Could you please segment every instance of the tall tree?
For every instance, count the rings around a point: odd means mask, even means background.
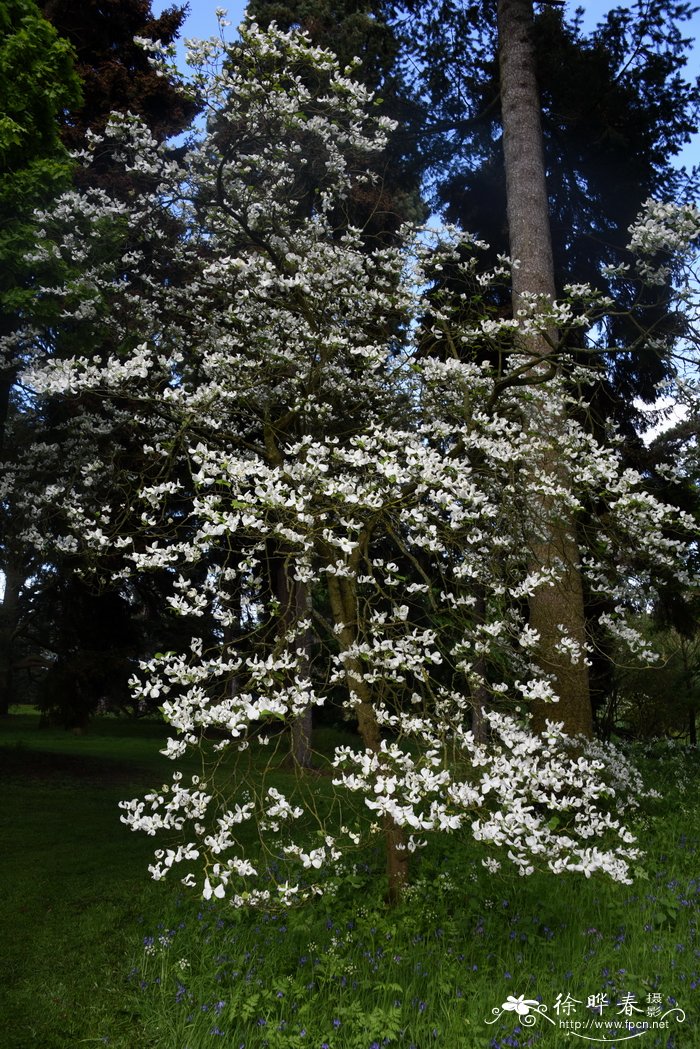
[[[157,18],[152,11],[152,0],[42,0],[40,6],[44,15],[73,46],[76,56],[76,68],[84,84],[83,103],[73,109],[63,122],[62,139],[71,150],[84,149],[87,134],[103,132],[111,112],[130,112],[140,117],[160,142],[187,128],[194,113],[192,102],[157,73],[149,63],[147,54],[135,38],[155,39],[167,46],[177,38],[187,13],[187,5],[169,7]],[[98,171],[91,170],[90,179],[97,179]]]
[[[637,399],[653,402],[659,382],[672,380],[673,362],[668,349],[683,330],[683,317],[668,308],[670,285],[642,288],[618,269],[613,273],[604,268],[630,264],[626,232],[648,197],[655,193],[678,195],[691,193],[694,179],[673,169],[673,160],[697,123],[699,87],[682,79],[689,43],[682,30],[691,8],[674,0],[657,0],[611,11],[593,34],[584,35],[579,14],[567,18],[563,5],[540,4],[531,26],[532,59],[541,108],[554,278],[547,281],[549,296],[571,284],[591,283],[614,296],[620,311],[599,318],[594,337],[575,336],[581,360],[591,363],[597,380],[585,416],[601,438],[612,422],[623,430],[628,461],[648,474],[654,468],[638,434],[641,419]],[[413,119],[402,147],[418,159],[428,197],[452,221],[490,242],[493,260],[509,251],[509,213],[513,206],[513,192],[507,195],[503,148],[503,112],[496,29],[496,4],[427,2],[371,3],[326,2],[318,11],[298,0],[284,4],[255,0],[251,10],[262,21],[273,16],[285,25],[300,24],[318,44],[335,47],[334,26],[346,26],[359,54],[366,55],[367,25],[382,28],[383,54],[391,54],[390,67],[372,59],[357,73],[386,97],[399,77],[403,96],[414,99]],[[596,695],[609,680],[609,665],[597,637],[593,671]],[[498,316],[511,309],[504,289],[493,289],[491,307]],[[582,637],[579,587],[572,572],[571,601]],[[569,687],[581,696],[585,690],[585,667],[580,667]],[[525,277],[538,284],[531,264],[515,273],[515,285]],[[523,205],[534,183],[527,175],[520,182]],[[595,538],[595,514],[578,539]],[[572,545],[564,555],[574,566],[578,558]],[[658,473],[651,482],[657,490],[662,483]],[[582,715],[581,728],[589,725],[589,714]],[[387,32],[394,36],[393,46],[386,46]]]
[[[43,4],[45,33],[65,35],[64,52],[73,56],[84,85],[83,95],[73,95],[70,106],[55,92],[54,142],[75,182],[83,188],[112,192],[124,200],[137,191],[140,176],[137,163],[128,172],[115,163],[107,139],[90,171],[83,165],[67,164],[67,149],[81,151],[91,135],[101,135],[112,111],[137,114],[159,144],[184,130],[196,109],[191,101],[154,71],[135,36],[160,38],[166,45],[173,40],[185,16],[185,7],[172,7],[156,19],[149,0],[129,2],[78,3],[50,0]],[[123,654],[120,672],[115,669],[110,679],[125,683],[130,673],[128,660],[139,651],[135,635],[151,628],[142,615],[145,605],[134,591],[94,592],[78,575],[85,566],[69,552],[43,545],[43,565],[52,564],[52,571],[28,571],[34,544],[17,539],[14,566],[8,566],[5,610],[8,620],[7,636],[34,638],[34,652],[23,652],[23,661],[49,658],[52,680],[41,690],[48,707],[70,725],[83,724],[105,691],[105,674],[93,654],[96,622],[102,623],[114,637],[130,638],[129,646],[116,645]],[[115,451],[121,446],[119,427],[96,411],[88,428],[83,418],[77,427],[65,399],[51,397],[20,404],[11,440],[6,449],[7,474],[17,481],[3,508],[7,533],[19,537],[37,527],[25,493],[47,470],[56,474],[80,467],[74,459],[78,444],[98,443],[111,427]],[[75,350],[76,332],[56,324],[50,336],[31,350],[59,358]],[[120,242],[119,217],[113,217],[103,228],[104,245]],[[61,520],[48,512],[40,524],[45,537],[61,533]],[[36,83],[52,90],[48,70],[35,69]],[[46,627],[37,647],[34,630],[27,631],[30,618]],[[44,262],[25,267],[33,280]],[[32,245],[30,241],[15,251],[20,260]],[[9,675],[12,661],[9,656],[2,663]],[[33,593],[29,594],[24,582],[31,576]],[[34,450],[41,445],[45,454],[36,457]],[[46,42],[36,33],[36,47]],[[47,197],[35,201],[33,206],[46,203]],[[32,71],[29,56],[25,70]]]
[[[67,185],[73,166],[58,133],[64,114],[81,100],[79,82],[75,73],[71,47],[42,16],[33,0],[11,0],[0,7],[0,96],[3,102],[0,117],[0,364],[0,460],[6,459],[12,441],[13,391],[22,356],[12,338],[26,307],[32,272],[23,259],[34,242],[35,229],[30,220],[34,209],[45,205]],[[0,506],[0,565],[4,578],[4,593],[0,617],[0,714],[6,714],[13,694],[13,662],[18,630],[18,615],[21,596],[32,558],[21,538],[21,523],[14,518],[14,496],[6,473]]]
[[[694,200],[698,178],[675,167],[678,155],[698,125],[700,86],[685,76],[691,39],[683,33],[693,8],[680,0],[640,0],[629,7],[612,8],[592,33],[584,33],[580,11],[568,16],[564,4],[538,4],[531,30],[542,117],[556,288],[586,282],[610,292],[624,309],[605,320],[595,409],[600,419],[614,419],[628,439],[631,453],[642,450],[636,432],[642,421],[635,399],[653,402],[658,385],[669,375],[669,359],[637,336],[654,326],[659,335],[679,334],[679,317],[666,311],[663,288],[641,290],[620,273],[605,269],[629,263],[626,233],[649,197]],[[417,159],[431,206],[490,245],[494,256],[509,252],[496,11],[494,0],[476,4],[438,0],[327,0],[321,6],[298,1],[253,0],[248,10],[263,24],[274,18],[282,25],[300,25],[323,47],[355,49],[364,60],[356,75],[382,94],[392,116],[412,115],[400,148]],[[408,103],[400,113],[390,109],[396,88]],[[390,186],[396,169],[388,168],[384,174]],[[380,44],[381,62],[372,52]]]
[[[614,419],[628,439],[630,454],[641,450],[636,431],[642,422],[636,399],[652,402],[671,365],[668,359],[638,338],[639,330],[655,326],[660,335],[678,333],[678,317],[665,310],[663,288],[646,289],[644,295],[620,273],[606,272],[606,268],[628,263],[627,232],[647,198],[661,195],[668,199],[695,199],[696,177],[674,167],[677,156],[698,124],[699,84],[684,79],[690,42],[683,32],[691,7],[673,0],[656,0],[610,11],[593,34],[583,33],[580,13],[569,18],[563,5],[539,4],[531,28],[535,69],[541,105],[556,288],[585,282],[606,289],[625,309],[607,320],[599,342],[605,367],[601,368],[594,407],[599,419]],[[444,174],[433,182],[436,203],[449,219],[482,236],[495,253],[508,251],[506,180],[501,144],[502,120],[499,74],[494,36],[495,18],[488,4],[471,24],[458,23],[465,36],[441,58],[440,43],[446,37],[453,41],[457,15],[446,10],[442,26],[432,5],[420,17],[431,25],[433,46],[428,53],[435,66],[434,81],[426,72],[421,85],[430,95],[436,115],[449,128],[435,143],[435,154]],[[482,53],[477,61],[469,61],[470,50],[478,40]],[[458,5],[464,19],[467,7]]]
[[[28,271],[23,258],[31,243],[32,229],[27,225],[33,209],[46,203],[65,186],[73,166],[59,135],[59,126],[65,113],[80,100],[79,82],[74,70],[72,48],[41,15],[33,0],[11,0],[0,9],[0,84],[3,102],[0,117],[0,269],[0,321],[3,336],[11,332],[22,304],[22,291],[28,279]],[[16,372],[16,362],[10,358],[3,362],[0,377],[0,443],[3,439],[11,389]]]
[[[512,273],[513,316],[531,313],[533,301],[546,309],[556,300],[556,292],[549,220],[549,209],[534,48],[532,41],[532,0],[499,0],[498,15],[501,104],[510,254],[517,264]],[[543,667],[553,674],[558,701],[555,715],[569,734],[592,734],[592,716],[586,659],[586,627],[579,552],[574,519],[558,506],[552,514],[551,498],[544,493],[539,497],[542,519],[531,539],[532,561],[537,570],[559,564],[556,583],[539,587],[530,597],[530,623],[540,636],[538,652]],[[552,326],[546,332],[525,337],[533,363],[533,380],[549,371],[547,360],[558,350],[558,332]],[[556,425],[564,434],[567,410],[563,398],[553,412],[550,404],[545,417],[533,416],[533,425]],[[566,464],[557,460],[555,449],[543,464],[544,471],[552,475],[553,483],[569,487]],[[561,654],[560,643],[562,630],[577,644],[577,655]],[[537,703],[534,710],[535,723],[541,730],[552,709]]]
[[[673,167],[674,159],[698,123],[698,85],[683,78],[689,43],[682,30],[691,10],[686,4],[657,2],[612,10],[591,36],[582,32],[580,13],[568,19],[563,6],[541,5],[530,26],[534,70],[541,105],[553,262],[554,287],[560,294],[567,284],[589,284],[613,295],[621,308],[584,336],[577,332],[574,345],[582,348],[578,359],[591,365],[596,378],[585,419],[601,439],[613,424],[622,432],[627,463],[644,472],[652,489],[688,508],[693,501],[688,486],[663,480],[663,465],[644,448],[639,432],[644,424],[639,402],[654,402],[660,384],[673,381],[674,363],[673,345],[684,332],[684,316],[670,306],[672,270],[654,287],[640,288],[631,276],[627,231],[648,197],[660,194],[682,200],[694,196],[697,178]],[[492,28],[487,17],[471,28],[483,45],[484,61],[470,64],[453,56],[444,64],[446,101],[433,95],[437,108],[452,124],[452,140],[443,139],[438,154],[444,158],[449,175],[435,186],[436,198],[449,218],[474,231],[490,243],[494,253],[509,251],[511,189],[501,146],[506,115],[499,69],[494,59]],[[597,705],[611,682],[611,664],[602,639],[594,636],[591,673],[592,697]],[[596,515],[593,507],[577,522],[580,542],[595,543]],[[584,595],[589,622],[596,620],[591,607],[592,595]],[[437,66],[441,60],[435,47],[431,54]],[[496,299],[493,308],[504,309],[505,301]],[[464,121],[455,121],[461,103]],[[433,23],[439,40],[441,28]]]
[[[412,90],[403,67],[402,40],[390,23],[391,5],[381,0],[295,0],[285,3],[275,0],[250,0],[246,8],[247,16],[263,27],[275,24],[284,29],[298,28],[308,33],[314,43],[333,52],[342,67],[352,66],[354,76],[376,94],[382,114],[398,122],[385,147],[371,162],[376,179],[372,184],[354,188],[352,203],[347,219],[365,230],[365,239],[393,234],[402,222],[420,220],[428,213],[420,195],[425,161],[418,133],[425,116],[424,106]]]
[[[125,804],[125,820],[136,829],[189,828],[183,846],[159,854],[155,877],[185,862],[186,883],[241,905],[302,894],[350,848],[381,835],[386,848],[389,895],[399,895],[409,874],[409,855],[429,834],[470,828],[490,849],[505,845],[519,869],[601,869],[625,879],[628,835],[597,808],[601,788],[577,741],[566,742],[556,728],[536,738],[504,716],[521,702],[553,693],[547,674],[533,657],[537,638],[526,622],[526,600],[546,580],[557,583],[561,562],[534,570],[523,548],[540,515],[544,490],[566,515],[596,495],[608,503],[605,543],[616,544],[619,562],[592,557],[586,566],[592,585],[622,602],[631,587],[648,591],[653,564],[675,565],[677,552],[659,532],[675,515],[656,500],[640,498],[641,482],[571,417],[565,429],[532,426],[550,403],[560,405],[564,385],[559,375],[525,389],[482,362],[416,352],[431,274],[456,259],[476,286],[489,289],[501,276],[481,269],[479,246],[464,235],[405,231],[395,244],[367,246],[360,231],[336,222],[353,184],[371,177],[359,160],[385,144],[381,119],[367,110],[367,91],[341,73],[332,57],[294,35],[250,27],[198,83],[241,147],[232,151],[214,124],[174,163],[130,119],[110,128],[127,169],[137,156],[151,187],[129,201],[73,193],[42,219],[42,250],[74,263],[40,297],[64,304],[63,325],[79,328],[92,352],[47,362],[24,375],[36,395],[59,392],[86,415],[96,399],[123,419],[142,453],[130,487],[113,484],[107,446],[65,492],[46,491],[47,501],[63,501],[74,544],[99,559],[121,557],[123,574],[166,570],[171,584],[167,604],[194,622],[187,644],[149,659],[133,688],[135,696],[157,696],[176,733],[166,749],[176,761],[192,746],[205,752],[207,787],[176,772],[171,790]],[[264,774],[241,804],[251,748],[280,746],[279,727],[334,696],[357,727],[361,747],[338,747],[332,762],[344,820],[338,832],[327,825],[313,784],[302,776],[292,799]],[[473,312],[465,323],[461,293],[442,297],[434,328],[453,347],[513,332],[513,322]],[[500,673],[479,682],[502,713],[488,712],[492,737],[484,747],[468,729],[469,699],[482,654]],[[269,886],[270,861],[241,852],[238,824],[256,821],[262,846],[274,855],[277,885]],[[628,549],[641,534],[650,563],[630,583]],[[116,208],[130,252],[98,236]],[[272,594],[264,562],[270,553],[283,564],[287,588]],[[305,206],[309,157],[324,174],[311,208]],[[163,263],[173,258],[171,281],[153,280],[149,242]],[[190,234],[176,241],[160,236],[175,212]],[[566,465],[567,487],[551,484],[552,449]],[[510,357],[532,371],[532,351],[517,337]],[[183,488],[195,496],[180,518],[171,510]],[[591,835],[613,832],[610,850],[591,849]],[[305,638],[315,630],[317,665],[310,668]],[[572,654],[579,645],[563,628],[559,648]],[[304,584],[309,601],[291,601],[292,583]],[[486,594],[478,617],[473,614],[476,590]],[[217,627],[207,635],[198,627],[209,618]],[[217,790],[217,769],[227,777],[225,789]],[[516,333],[527,337],[531,318]]]

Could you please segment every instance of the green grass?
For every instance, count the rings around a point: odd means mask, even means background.
[[[647,995],[660,995],[665,1010],[673,997],[688,1015],[685,1022],[628,1042],[608,1038],[607,1045],[684,1049],[699,1047],[700,943],[696,934],[700,888],[700,815],[696,801],[699,782],[697,758],[663,753],[642,759],[663,796],[638,830],[647,854],[633,886],[617,886],[606,880],[536,875],[528,879],[488,875],[469,841],[437,842],[422,856],[408,900],[392,911],[383,906],[379,856],[349,866],[336,896],[288,913],[243,915],[180,896],[175,888],[150,882],[145,871],[155,843],[120,826],[117,802],[161,781],[172,767],[157,752],[164,728],[149,722],[98,721],[83,738],[38,726],[36,717],[24,713],[0,723],[0,775],[3,848],[0,905],[2,953],[0,1049],[71,1049],[83,1045],[107,1045],[121,1049],[322,1049],[384,1049],[498,1049],[563,1045],[567,1033],[541,1018],[530,1029],[511,1011],[486,1024],[508,995],[541,998],[553,1019],[557,994],[579,1000],[574,1017],[590,1018],[586,997],[601,992],[611,1001],[602,1018],[616,1019],[622,994],[634,994],[637,1007],[647,1011]]]
[[[1,1004],[0,1045],[5,1049],[64,1049],[123,1032],[125,1045],[140,1045],[124,996],[125,965],[145,916],[159,911],[164,895],[144,874],[152,852],[152,842],[130,833],[119,822],[118,800],[133,795],[162,773],[166,763],[157,755],[158,739],[164,737],[163,727],[143,722],[130,727],[116,721],[97,723],[85,737],[76,737],[57,729],[38,729],[38,717],[28,715],[11,717],[0,723],[0,832],[3,843],[0,880]]]
[[[171,913],[163,926],[152,928],[133,977],[134,1000],[139,1002],[153,1046],[191,1049],[219,1045],[230,1047],[364,1049],[377,1045],[482,1049],[511,1046],[559,1047],[565,1035],[542,1020],[530,1032],[506,1012],[491,1027],[485,1023],[509,995],[543,999],[551,1015],[558,995],[575,997],[579,1016],[591,1017],[585,1008],[588,996],[603,992],[611,1003],[604,1017],[616,1017],[622,994],[632,994],[645,1011],[647,994],[661,994],[665,1009],[671,996],[683,1006],[688,1017],[669,1043],[667,1035],[649,1034],[641,1044],[694,1048],[700,1043],[697,1003],[699,971],[697,924],[699,838],[679,840],[667,822],[655,832],[656,865],[632,887],[614,886],[604,881],[536,875],[529,879],[494,878],[485,874],[468,846],[426,856],[423,872],[405,905],[387,912],[368,872],[363,884],[340,897],[291,914],[232,918],[225,908],[207,906],[194,915],[186,903]]]

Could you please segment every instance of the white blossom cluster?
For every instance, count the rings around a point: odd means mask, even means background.
[[[61,277],[41,292],[79,332],[81,353],[52,355],[47,336],[27,331],[25,385],[34,398],[73,398],[66,460],[44,502],[61,503],[69,525],[63,543],[104,556],[121,576],[159,571],[170,581],[169,611],[196,624],[190,647],[147,660],[132,681],[134,696],[158,700],[174,734],[164,752],[176,762],[192,748],[213,753],[213,767],[186,786],[180,771],[161,790],[123,804],[123,821],[137,831],[183,835],[186,843],[158,850],[152,872],[157,879],[180,867],[184,884],[238,905],[300,898],[317,890],[342,855],[391,826],[407,834],[401,848],[416,849],[429,833],[470,831],[483,844],[491,870],[502,852],[524,875],[539,867],[628,878],[634,840],[619,818],[644,791],[626,761],[566,738],[553,720],[544,736],[530,733],[523,712],[530,700],[557,700],[552,677],[537,663],[538,634],[527,623],[527,598],[561,578],[565,563],[533,564],[532,543],[561,516],[585,518],[592,501],[603,508],[595,544],[580,547],[588,585],[616,608],[600,624],[640,648],[626,616],[661,573],[678,573],[685,548],[678,534],[693,524],[646,492],[640,476],[621,467],[615,447],[601,444],[577,421],[570,378],[525,385],[519,381],[535,365],[512,337],[584,324],[577,300],[602,301],[578,286],[560,303],[528,306],[514,321],[468,310],[471,286],[487,289],[508,276],[508,259],[488,274],[480,264],[484,246],[457,232],[404,231],[378,246],[342,219],[354,193],[372,186],[363,159],[383,147],[390,124],[369,114],[370,95],[301,34],[246,27],[239,45],[208,42],[191,47],[192,87],[210,114],[207,129],[179,160],[168,155],[132,117],[113,120],[104,136],[123,164],[152,186],[127,204],[93,193],[70,193],[42,221],[35,258]],[[330,833],[315,791],[302,781],[288,797],[260,769],[260,750],[311,709],[331,702],[361,728],[362,748],[338,747],[331,762],[344,823]],[[448,300],[431,295],[435,273],[448,264],[462,272],[465,291]],[[256,826],[268,858],[253,863],[240,841],[242,824]],[[590,652],[562,629],[558,647],[563,663],[585,662]],[[487,698],[485,740],[472,733],[472,717]],[[504,343],[511,349],[497,367],[488,360]],[[433,349],[423,349],[427,315]],[[88,412],[94,398],[103,406],[97,419]]]
[[[643,266],[646,276],[654,272],[653,266],[654,260],[658,263],[662,256],[665,265],[657,266],[657,279],[663,280],[669,272],[668,265],[671,260],[677,265],[680,258],[686,257],[697,244],[700,233],[700,211],[695,207],[690,205],[682,206],[650,199],[645,204],[644,210],[630,229],[630,250],[638,256],[639,260],[637,264]]]

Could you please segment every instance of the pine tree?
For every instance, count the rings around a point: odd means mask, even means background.
[[[62,138],[67,147],[73,150],[83,150],[88,132],[98,133],[104,130],[111,112],[130,112],[141,118],[159,141],[164,141],[187,127],[194,113],[193,102],[174,89],[168,80],[158,76],[148,61],[148,55],[134,38],[138,37],[159,40],[166,46],[176,39],[186,16],[186,6],[173,5],[156,18],[152,11],[152,0],[44,0],[40,5],[44,16],[73,47],[76,55],[76,68],[84,85],[82,105],[73,108],[63,121]],[[91,180],[97,177],[97,172],[91,172]]]
[[[376,184],[355,188],[347,220],[364,230],[365,238],[390,236],[402,222],[419,220],[427,214],[420,191],[425,164],[422,150],[417,148],[419,127],[425,118],[424,107],[410,88],[403,65],[401,38],[390,23],[391,4],[369,0],[294,0],[290,3],[281,3],[277,0],[251,0],[246,9],[246,15],[265,28],[273,23],[284,29],[299,28],[306,32],[314,43],[333,52],[343,68],[354,63],[352,75],[376,93],[376,101],[382,114],[398,123],[384,150],[372,161],[372,169],[377,177]]]
[[[559,292],[569,283],[588,283],[611,292],[626,308],[608,322],[599,343],[605,347],[595,408],[600,419],[613,419],[622,429],[634,453],[641,417],[634,400],[654,402],[658,385],[669,375],[670,363],[638,340],[639,329],[654,326],[663,334],[678,331],[679,318],[665,311],[663,289],[648,289],[642,301],[620,276],[606,276],[605,267],[627,263],[627,231],[649,197],[684,200],[695,199],[696,177],[673,167],[677,156],[698,124],[699,86],[682,78],[690,44],[682,32],[690,6],[668,0],[612,10],[593,34],[585,35],[579,14],[568,19],[562,6],[540,5],[534,16],[532,34],[541,105],[555,280]],[[437,83],[426,72],[421,87],[430,92],[434,110],[450,129],[435,144],[437,158],[446,175],[435,182],[435,202],[448,218],[485,239],[495,253],[508,251],[506,184],[500,133],[502,124],[493,18],[487,6],[455,55],[446,50],[444,60],[436,42],[429,54],[443,72]],[[477,62],[469,62],[469,50],[477,38],[483,51]],[[445,37],[455,38],[448,19],[441,29]]]
[[[498,17],[501,104],[510,254],[519,264],[512,274],[513,315],[529,311],[533,300],[551,304],[556,298],[542,132],[534,49],[531,36],[532,0],[499,0]],[[556,715],[569,734],[591,735],[592,719],[587,667],[585,661],[586,629],[580,559],[573,517],[560,510],[552,516],[549,497],[533,495],[539,501],[543,517],[530,541],[532,561],[536,571],[560,563],[557,582],[537,588],[530,596],[530,625],[539,635],[538,655],[543,665],[554,677],[558,700]],[[553,327],[547,332],[526,337],[526,347],[532,358],[533,382],[548,372],[548,358],[558,350],[558,332]],[[555,452],[548,452],[542,468],[551,474],[554,483],[569,484],[566,466],[558,460]],[[578,644],[579,659],[568,658],[557,651],[562,628]],[[543,703],[534,705],[534,724],[542,731],[550,712]],[[560,427],[563,435],[566,422],[566,406],[562,399]]]
[[[73,55],[84,88],[62,104],[57,92],[53,136],[66,172],[81,189],[107,191],[126,199],[138,189],[139,175],[116,166],[110,150],[105,148],[88,172],[84,166],[67,163],[67,150],[84,150],[90,134],[102,134],[111,112],[132,112],[144,121],[158,143],[173,137],[187,126],[196,110],[191,101],[154,71],[143,48],[134,40],[135,36],[160,38],[166,44],[174,39],[185,16],[185,8],[174,7],[155,18],[149,1],[90,3],[48,0],[43,5],[45,31],[63,42],[65,55]],[[141,614],[145,606],[137,592],[95,591],[79,577],[85,565],[67,552],[45,551],[41,569],[30,573],[33,543],[17,539],[14,565],[7,567],[6,613],[12,624],[8,631],[22,646],[22,663],[45,662],[47,652],[52,669],[40,689],[45,706],[73,727],[83,724],[106,690],[104,668],[94,656],[95,624],[101,623],[107,636],[130,638],[129,645],[115,645],[111,685],[123,681],[123,695],[135,654],[151,627]],[[7,535],[36,533],[37,522],[27,508],[26,491],[48,472],[60,475],[75,454],[76,442],[99,444],[103,432],[114,424],[96,413],[92,421],[92,434],[75,427],[71,409],[63,398],[49,398],[19,406],[6,452],[9,474],[15,478],[15,489],[3,508]],[[59,358],[75,350],[76,333],[57,324],[39,351]],[[61,520],[47,514],[40,526],[45,535],[61,532]],[[46,625],[42,638],[37,638],[29,626],[38,619]],[[120,234],[115,223],[104,231],[105,245]],[[122,444],[118,426],[112,429],[115,452]],[[35,84],[51,84],[38,69]],[[30,239],[16,254],[21,259],[32,244]],[[126,459],[131,454],[126,444],[120,451]],[[2,661],[9,675],[12,659]],[[25,583],[29,575],[33,576],[30,592]],[[33,203],[46,205],[48,195]],[[48,178],[44,193],[51,193]]]
[[[693,199],[697,176],[674,169],[674,160],[698,123],[699,86],[683,78],[689,43],[682,30],[691,12],[687,4],[661,1],[612,10],[593,34],[583,34],[580,12],[568,18],[562,5],[539,4],[533,19],[532,38],[541,109],[554,275],[550,290],[561,294],[566,285],[588,283],[612,295],[622,307],[586,338],[577,335],[578,359],[588,364],[597,378],[586,420],[601,439],[613,423],[624,435],[626,462],[647,474],[651,488],[687,508],[693,503],[690,489],[662,480],[663,464],[645,450],[638,431],[643,424],[638,402],[654,403],[660,383],[672,381],[674,362],[670,349],[684,333],[684,316],[668,306],[673,275],[659,285],[642,289],[618,271],[610,274],[604,268],[628,264],[627,231],[649,196]],[[433,203],[448,218],[491,244],[492,260],[509,251],[508,199],[504,161],[501,76],[497,59],[496,14],[494,4],[414,3],[409,1],[382,10],[402,43],[405,70],[413,59],[414,91],[431,102],[419,136],[427,172],[425,185]],[[597,700],[610,684],[610,666],[601,638],[596,638],[591,680]],[[595,508],[579,519],[580,540],[595,543]],[[493,295],[490,304],[496,315],[507,314],[511,307],[505,291]],[[592,595],[586,594],[587,618],[595,620]],[[665,600],[671,599],[672,586],[664,588]],[[653,330],[659,341],[644,336]]]
[[[23,257],[32,245],[35,231],[30,219],[34,209],[45,205],[69,182],[72,164],[59,136],[59,124],[65,111],[77,104],[81,95],[70,46],[41,15],[33,0],[11,0],[0,7],[0,95],[3,99],[0,126],[0,337],[4,346],[0,358],[0,458],[5,458],[12,440],[9,430],[14,410],[13,389],[23,360],[12,337],[26,304],[31,275]],[[2,495],[0,525],[1,565],[5,585],[0,620],[0,714],[6,714],[13,692],[13,663],[17,640],[19,605],[31,558],[20,539],[18,522],[12,519],[13,495],[5,482]]]

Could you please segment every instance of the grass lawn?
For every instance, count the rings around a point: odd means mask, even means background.
[[[285,914],[241,914],[179,895],[176,887],[150,882],[146,872],[155,841],[129,832],[120,824],[117,802],[161,781],[172,767],[156,753],[164,729],[150,722],[97,721],[83,738],[38,726],[38,718],[25,713],[0,722],[3,842],[0,885],[2,951],[0,1049],[74,1049],[87,1044],[125,1049],[375,1049],[516,1049],[585,1043],[574,1022],[610,1022],[586,1044],[681,1049],[700,1048],[700,941],[697,930],[700,893],[700,822],[697,756],[657,750],[641,761],[663,796],[637,829],[647,853],[633,886],[617,886],[602,878],[489,875],[470,841],[437,843],[424,854],[407,901],[388,912],[372,864],[351,866],[337,896]],[[536,1001],[547,1016],[500,1009],[510,996]],[[643,1022],[650,1027],[630,1042],[627,1024]]]
[[[82,738],[54,729],[39,729],[37,716],[23,715],[0,721],[0,816],[3,847],[0,865],[1,1008],[0,1045],[5,1049],[76,1047],[80,1044],[102,1044],[101,1038],[123,1033],[125,1045],[140,1046],[139,1037],[124,996],[126,960],[138,939],[140,922],[163,905],[163,889],[150,882],[144,872],[152,852],[152,842],[130,833],[119,823],[118,801],[151,784],[167,763],[157,755],[157,739],[165,734],[159,725],[100,721]]]

